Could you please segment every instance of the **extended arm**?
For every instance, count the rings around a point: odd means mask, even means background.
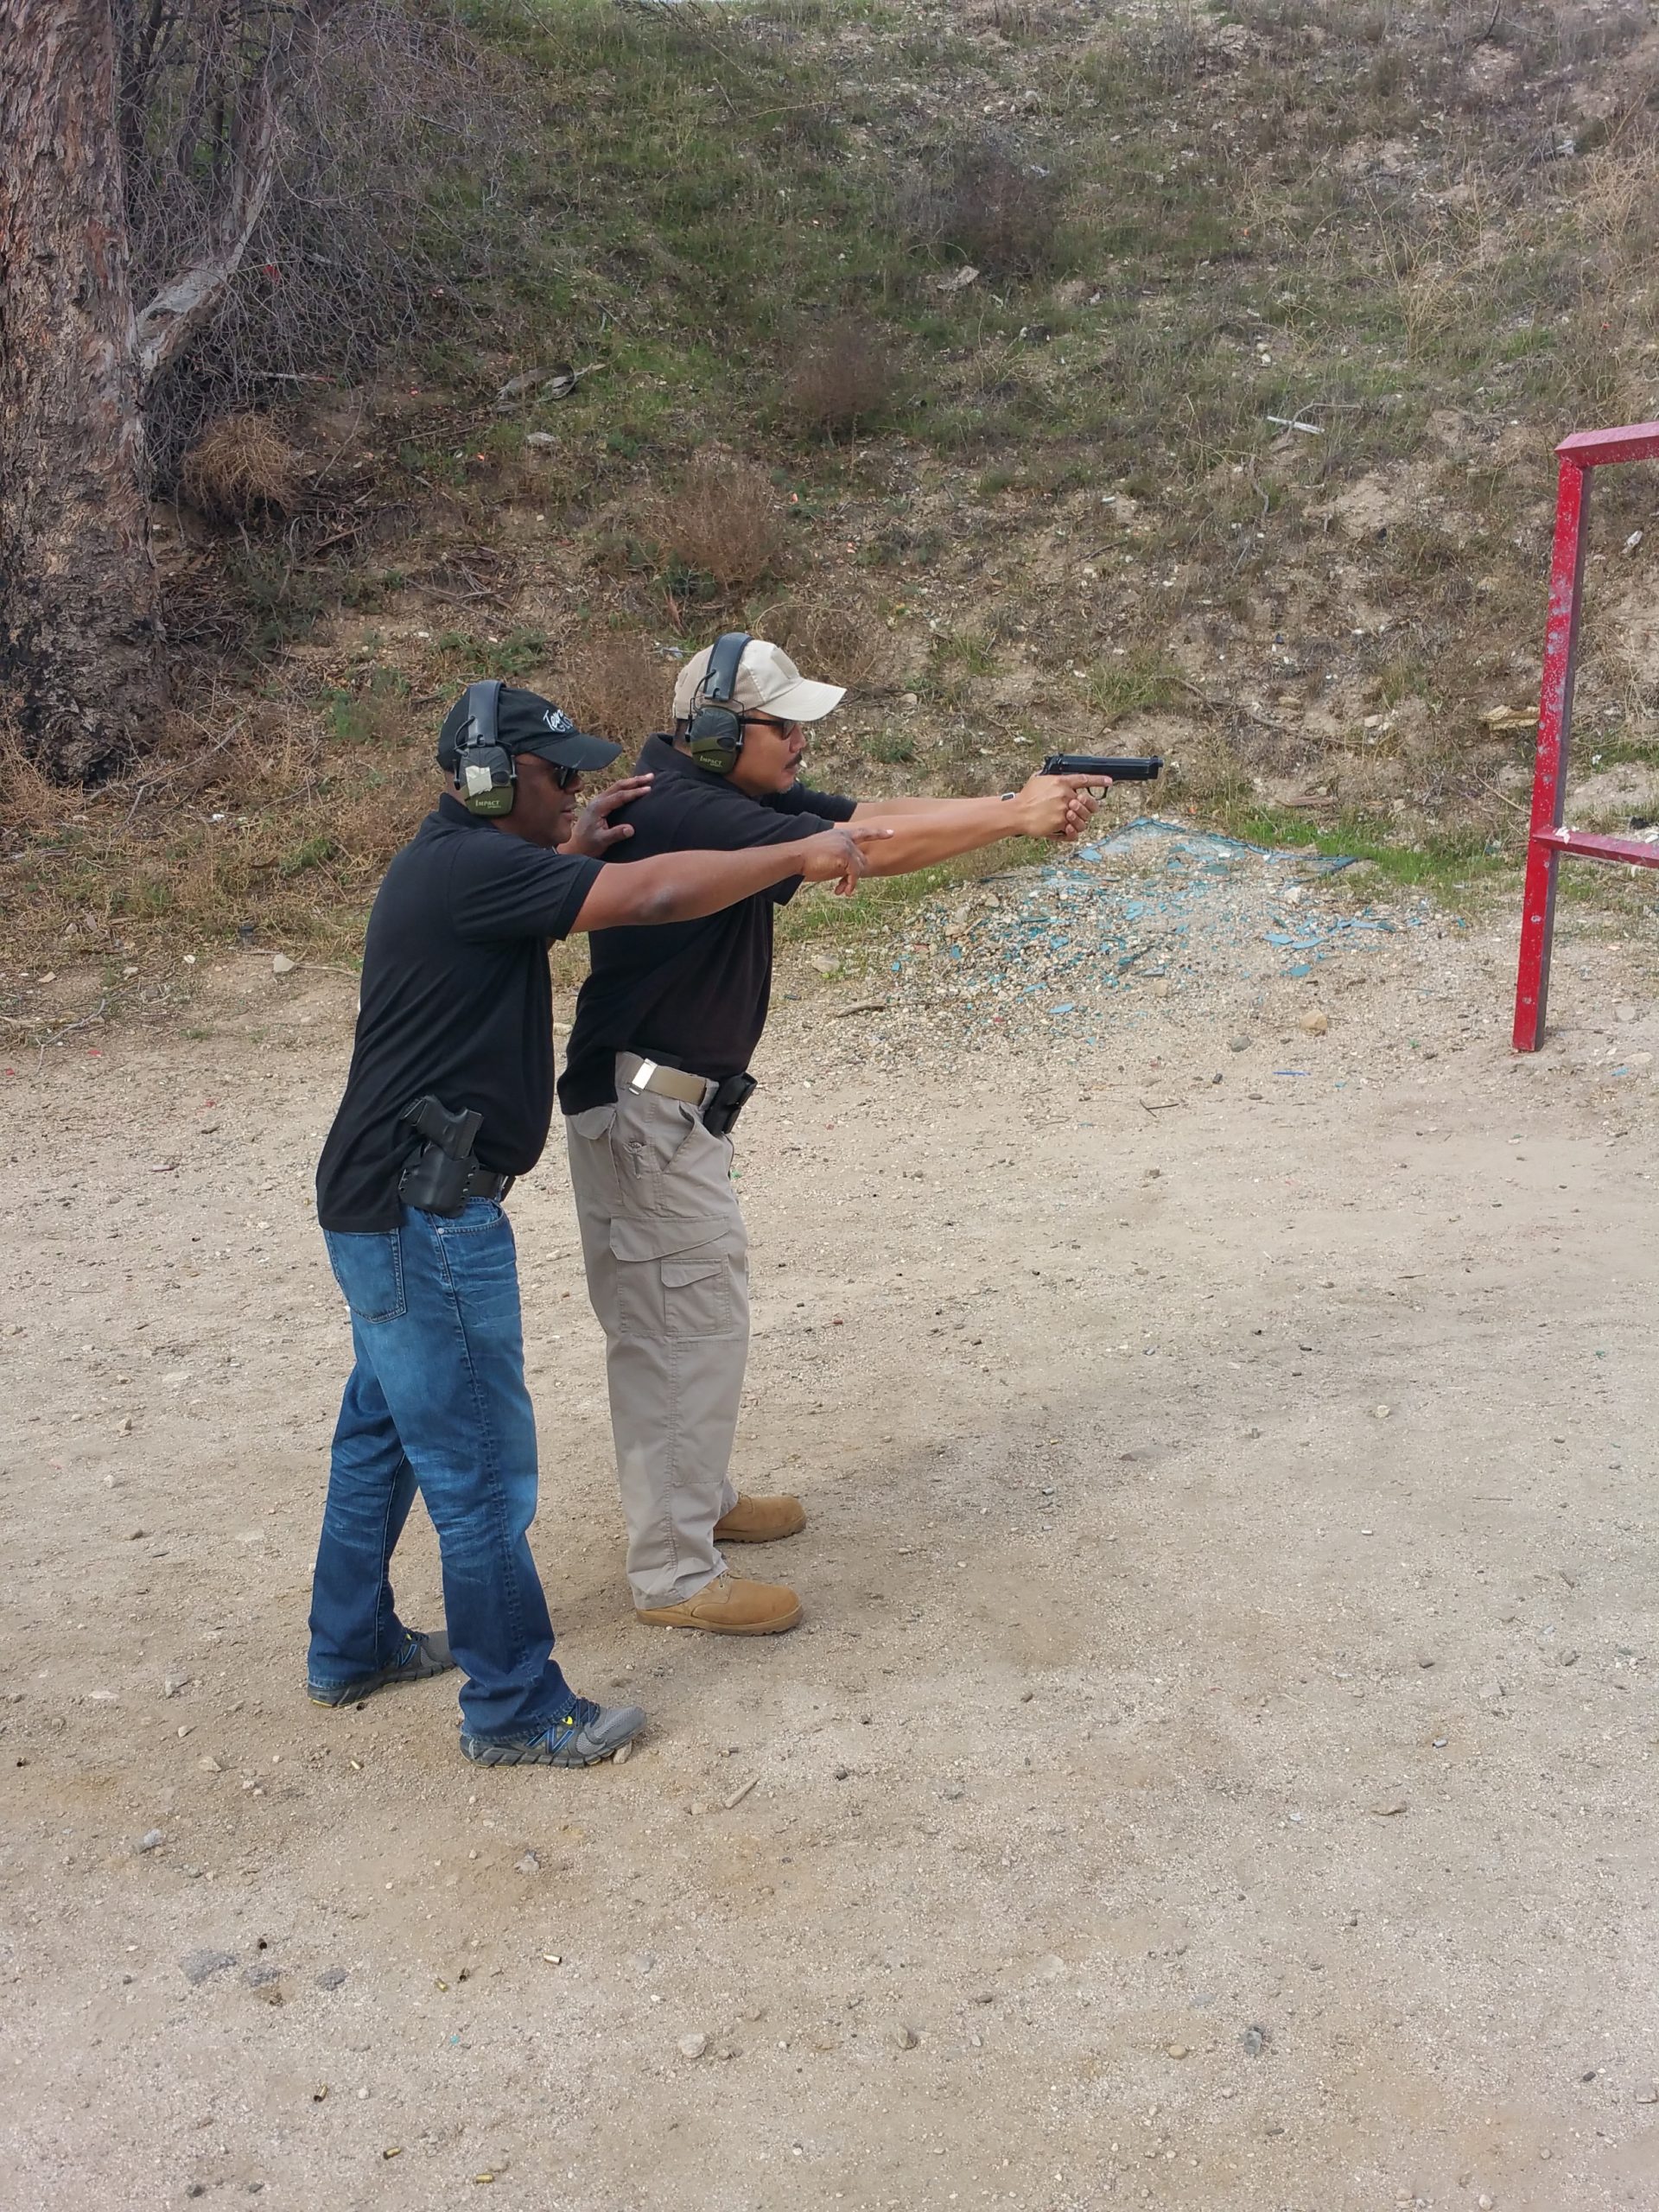
[[[839,827],[807,838],[728,852],[707,850],[670,854],[602,868],[592,884],[572,926],[572,932],[689,920],[713,913],[796,875],[810,881],[836,881],[841,890],[850,891],[868,865],[864,847],[874,840],[885,840],[890,833],[881,826],[866,825],[859,830]]]
[[[891,828],[891,838],[869,856],[870,873],[884,876],[910,872],[1011,837],[1076,838],[1094,810],[1089,790],[1099,788],[1099,779],[1038,775],[1011,798],[904,799],[859,803],[851,819],[855,829],[878,824]]]

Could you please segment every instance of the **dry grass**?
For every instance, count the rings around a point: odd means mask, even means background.
[[[980,142],[961,147],[941,176],[911,190],[906,209],[912,231],[925,244],[958,255],[988,276],[1027,279],[1051,265],[1057,250],[1060,215],[1058,188],[1053,175],[1039,173],[1039,166],[1017,159],[999,143]]]
[[[673,669],[646,639],[634,633],[613,632],[588,638],[574,657],[563,690],[563,702],[584,729],[629,747],[636,747],[646,734],[665,728],[671,701]]]
[[[783,565],[787,545],[787,527],[783,505],[769,477],[761,467],[720,448],[708,448],[690,464],[676,493],[656,512],[655,534],[664,559],[685,578],[707,578],[723,595],[743,592],[778,575]]]
[[[827,438],[850,437],[877,424],[892,409],[899,397],[899,377],[893,346],[880,328],[862,317],[849,316],[839,319],[803,346],[794,358],[785,383],[782,410],[789,421],[803,430]]]
[[[170,960],[245,930],[263,945],[334,949],[354,941],[384,868],[435,800],[440,781],[431,762],[432,731],[412,721],[401,746],[331,747],[319,716],[279,702],[259,702],[218,719],[175,715],[161,734],[156,751],[130,778],[89,793],[55,789],[16,760],[0,761],[0,850],[12,895],[8,949],[14,961],[61,969],[64,958],[105,963],[105,977],[119,993],[123,961],[142,954]]]
[[[878,695],[895,690],[903,673],[903,657],[893,634],[866,601],[847,595],[830,601],[801,597],[786,601],[766,613],[766,634],[785,649],[809,677],[844,685],[853,692]]]
[[[266,417],[251,412],[225,416],[213,423],[185,457],[180,478],[185,498],[211,520],[230,523],[245,522],[267,514],[290,515],[299,500],[303,483],[302,456],[277,434]]]

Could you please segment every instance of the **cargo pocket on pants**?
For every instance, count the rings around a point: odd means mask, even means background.
[[[731,1261],[724,1254],[683,1255],[658,1262],[662,1286],[664,1333],[671,1340],[728,1334],[732,1326]]]

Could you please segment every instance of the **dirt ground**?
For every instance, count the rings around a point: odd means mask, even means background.
[[[302,1688],[308,1571],[348,1337],[310,1212],[311,1166],[344,1074],[353,988],[343,975],[203,961],[194,1027],[87,1031],[11,1058],[3,1219],[3,1956],[0,2203],[45,2212],[227,2204],[582,2212],[976,2206],[1329,2212],[1402,2204],[1544,2212],[1659,2205],[1650,1417],[1658,1245],[1652,957],[1567,918],[1550,1048],[1525,1062],[1508,1052],[1509,929],[1436,921],[1367,942],[1357,971],[1252,984],[1232,1005],[1149,991],[1087,1035],[968,1035],[950,1014],[834,1015],[868,985],[802,970],[773,1020],[741,1149],[758,1314],[741,1475],[804,1495],[810,1529],[775,1554],[810,1606],[800,1633],[741,1644],[639,1629],[627,1607],[601,1368],[559,1155],[513,1195],[545,1465],[537,1548],[575,1686],[647,1706],[651,1728],[627,1764],[573,1775],[463,1765],[446,1681],[327,1713]],[[399,1579],[407,1618],[436,1619],[435,1550],[417,1512]]]

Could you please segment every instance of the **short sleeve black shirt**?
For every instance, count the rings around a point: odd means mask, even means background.
[[[502,831],[446,795],[387,870],[371,912],[365,939],[359,1013],[346,1088],[318,1164],[318,1216],[324,1229],[350,1232],[393,1229],[401,1217],[397,1187],[403,1164],[417,1141],[399,1117],[406,1107],[429,1091],[453,1110],[477,1109],[484,1119],[474,1147],[480,1164],[498,1173],[524,1174],[536,1164],[544,1146],[555,1097],[548,941],[569,934],[601,863],[543,849]]]
[[[713,915],[685,923],[595,931],[590,939],[592,971],[582,988],[559,1090],[559,1104],[568,1116],[614,1100],[613,1056],[626,1049],[716,1078],[745,1070],[763,1030],[769,1003],[774,908],[793,896],[801,879],[792,877]],[[628,861],[667,853],[698,849],[737,850],[809,837],[853,816],[855,800],[796,785],[779,794],[753,798],[696,764],[665,738],[652,737],[644,747],[637,769],[655,773],[654,788],[617,817],[632,825],[633,836],[613,848],[609,860]]]

